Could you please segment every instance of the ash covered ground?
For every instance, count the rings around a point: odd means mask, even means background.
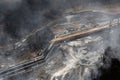
[[[16,72],[14,76],[7,77],[8,75],[0,78],[0,80],[119,80],[120,78],[120,61],[119,63],[120,57],[119,51],[120,47],[120,32],[119,23],[116,25],[112,25],[116,28],[107,29],[109,30],[104,30],[100,32],[79,38],[71,40],[61,42],[54,45],[52,49],[46,54],[42,53],[50,44],[49,43],[51,40],[60,36],[64,36],[75,32],[87,30],[98,27],[102,27],[104,25],[111,25],[111,20],[118,19],[120,18],[119,9],[119,1],[115,0],[114,1],[100,0],[96,1],[92,0],[74,0],[76,1],[68,0],[40,0],[1,0],[0,3],[0,72],[5,71],[15,66],[23,64],[30,61],[36,61],[36,56],[41,58],[45,56],[44,62],[35,66],[31,69],[26,71],[26,67],[22,73]]]

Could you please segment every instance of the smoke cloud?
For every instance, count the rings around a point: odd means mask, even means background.
[[[32,58],[37,56],[41,54],[38,53],[43,50],[49,45],[49,41],[55,37],[57,35],[50,29],[57,25],[57,28],[62,28],[61,25],[65,25],[64,29],[66,29],[62,31],[73,31],[75,27],[68,30],[66,28],[66,24],[70,24],[75,22],[82,26],[81,30],[87,29],[94,28],[93,25],[98,25],[97,22],[108,21],[109,19],[113,19],[116,18],[113,13],[114,12],[118,13],[119,12],[119,8],[120,2],[119,0],[0,0],[0,65],[1,69],[6,69],[13,66],[18,64],[21,60],[26,60],[26,59],[30,60],[32,55]],[[26,74],[28,76],[20,75],[5,80],[39,80],[43,79],[44,80],[80,80],[78,79],[85,80],[90,80],[100,78],[101,80],[104,70],[111,68],[115,62],[116,60],[119,65],[120,56],[119,52],[120,46],[120,32],[119,26],[118,24],[114,30],[112,27],[112,29],[98,33],[95,35],[93,34],[90,36],[79,39],[73,40],[75,41],[65,42],[60,44],[54,47],[50,52],[46,61],[42,67],[40,65],[40,69],[36,70],[34,70],[30,73]],[[48,25],[53,22],[54,24]],[[98,12],[96,11],[102,11],[100,12],[96,13]],[[102,25],[103,25],[107,23],[103,23]],[[8,64],[3,64],[5,63],[10,63]]]

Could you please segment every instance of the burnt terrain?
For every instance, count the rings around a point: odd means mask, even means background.
[[[119,5],[119,1],[116,0],[112,2],[112,1],[97,0],[99,1],[91,0],[83,0],[79,1],[79,0],[74,1],[70,0],[62,0],[58,1],[54,0],[49,1],[49,0],[10,0],[2,0],[0,3],[0,80],[119,80],[120,78],[120,38],[120,20]],[[98,29],[100,30],[86,34],[74,36],[77,33],[86,32],[94,29]],[[65,37],[69,35],[68,39],[60,39]],[[73,37],[69,36],[73,34]]]

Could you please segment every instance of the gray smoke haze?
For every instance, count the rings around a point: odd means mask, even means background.
[[[1,0],[0,3],[0,7],[1,7],[0,11],[4,10],[5,11],[10,10],[8,11],[18,9],[21,5],[22,4],[22,0]]]
[[[93,0],[75,0],[77,1],[68,0],[70,1],[66,0],[59,0],[61,1],[57,0],[23,0],[25,1],[21,0],[1,0],[0,3],[0,7],[1,17],[4,16],[3,23],[4,21],[6,25],[5,30],[10,35],[14,37],[22,37],[26,35],[33,30],[39,28],[43,26],[43,25],[48,23],[48,21],[50,21],[54,19],[58,16],[60,16],[60,14],[65,13],[63,12],[67,9],[73,8],[73,9],[77,7],[78,5],[81,9],[81,7],[85,8],[83,7],[88,7],[92,6],[90,7],[98,6],[99,3],[101,7],[102,6],[103,6],[109,3],[109,2],[113,4],[113,3],[115,4],[116,2],[119,3],[119,2],[115,1],[112,2],[112,0],[111,1],[97,0],[99,1]]]
[[[112,10],[116,9],[116,7],[120,7],[120,0],[0,0],[0,61],[1,59],[0,64],[3,64],[1,67],[8,68],[10,66],[14,66],[20,60],[16,61],[15,58],[16,60],[19,55],[27,55],[26,53],[39,51],[39,49],[43,49],[47,47],[49,42],[56,35],[49,29],[54,25],[47,27],[46,26],[48,23],[53,22],[59,20],[59,18],[63,17],[66,12],[67,14],[67,12],[71,14],[78,11],[78,10],[91,9],[99,10],[103,10],[103,12],[109,11],[113,12]],[[68,43],[62,44],[61,43],[62,47],[60,45],[60,51],[59,48],[48,57],[48,63],[46,63],[43,69],[43,71],[38,71],[36,70],[30,73],[23,77],[17,77],[9,79],[11,80],[39,80],[37,76],[41,75],[43,76],[39,79],[41,80],[48,80],[48,78],[52,80],[67,80],[67,76],[70,80],[76,80],[80,79],[85,80],[91,80],[96,77],[101,75],[101,74],[98,70],[100,66],[102,66],[106,68],[110,67],[111,59],[116,57],[119,61],[120,59],[120,53],[119,55],[120,44],[119,39],[120,41],[120,29],[116,28],[118,29],[112,29],[107,32],[102,32],[102,37],[104,35],[105,40],[101,41],[98,40],[102,38],[100,37],[88,37],[84,39],[77,42],[78,41],[72,41]],[[88,18],[80,20],[82,22],[86,24],[87,24],[86,28],[91,28],[87,26],[89,25],[93,25],[88,23],[91,23],[96,24],[99,19],[103,18],[105,18],[100,21],[104,20],[108,20],[112,17],[107,15],[102,15],[92,16],[95,15],[88,11],[89,15],[83,15],[87,13],[80,13],[80,18],[83,18],[88,17]],[[42,31],[39,31],[35,34],[29,37],[27,41],[22,45],[21,41],[21,40],[26,38],[26,36],[39,29],[42,29]],[[103,59],[105,50],[107,47],[111,47],[112,51],[105,55],[106,60],[106,64],[104,65],[103,61],[99,58]],[[83,47],[84,42],[89,43],[90,48]],[[73,21],[74,23],[74,19],[69,20],[71,17],[67,16],[69,23]],[[98,19],[93,20],[93,22],[89,21],[94,17],[98,17]],[[87,53],[86,50],[87,49],[92,51],[85,55]],[[5,64],[8,67],[5,67],[4,66],[4,62],[6,62],[10,64]],[[16,46],[23,45],[18,48],[19,49],[15,49]],[[99,43],[95,42],[95,43],[91,41],[97,41],[97,39]],[[9,52],[12,57],[8,57]],[[45,75],[50,76],[52,77],[47,77],[47,79]],[[41,74],[37,74],[37,72],[41,72]],[[79,17],[79,16],[74,15],[77,17],[75,18]],[[76,47],[76,45],[79,46],[79,47]],[[82,45],[82,49],[80,46]],[[21,48],[22,47],[26,47],[25,48]],[[57,23],[53,24],[56,25]],[[118,9],[117,12],[119,11]]]

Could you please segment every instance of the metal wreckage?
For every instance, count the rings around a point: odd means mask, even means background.
[[[116,36],[120,34],[120,30],[119,26],[120,20],[120,14],[107,13],[103,12],[95,11],[81,11],[83,12],[71,13],[67,13],[63,14],[61,18],[52,22],[48,23],[45,27],[35,30],[20,41],[15,43],[11,45],[8,45],[11,47],[5,47],[6,51],[1,51],[5,53],[5,55],[3,55],[8,57],[7,60],[0,61],[0,80],[90,80],[94,79],[99,76],[100,76],[100,73],[99,68],[105,65],[107,66],[109,64],[105,64],[103,60],[104,60],[106,50],[109,46],[113,46],[117,44],[115,40]]]

